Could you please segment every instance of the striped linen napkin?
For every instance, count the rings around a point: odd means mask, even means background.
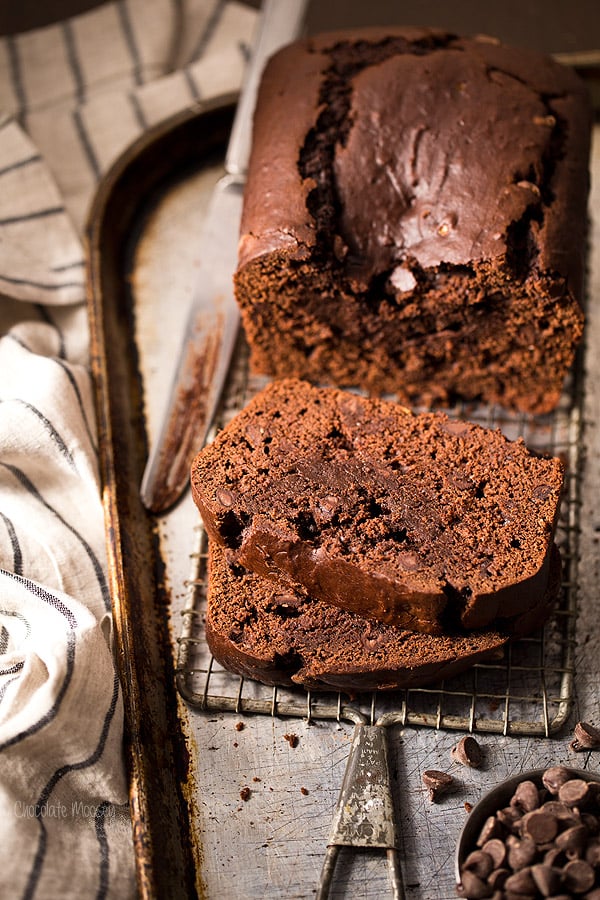
[[[122,751],[123,708],[113,658],[96,436],[88,361],[88,342],[81,233],[95,185],[119,153],[148,127],[197,101],[238,89],[257,13],[240,3],[217,0],[122,0],[108,3],[66,21],[0,40],[0,897],[44,898],[127,897],[136,894],[127,788]]]

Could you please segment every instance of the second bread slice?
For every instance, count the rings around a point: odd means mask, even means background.
[[[529,451],[522,440],[511,442],[500,433],[436,413],[413,414],[395,403],[367,399],[335,389],[320,389],[293,378],[270,383],[194,460],[191,475],[192,493],[210,537],[226,548],[231,562],[297,591],[366,617],[421,632],[439,634],[453,624],[472,629],[525,613],[538,605],[546,592],[564,468],[558,458],[544,458]]]

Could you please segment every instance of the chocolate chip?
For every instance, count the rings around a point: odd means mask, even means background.
[[[583,824],[570,827],[557,836],[555,843],[556,847],[567,854],[572,855],[581,856],[585,849],[587,841],[588,833],[587,827]]]
[[[596,749],[600,748],[600,729],[586,722],[579,722],[575,725],[574,732],[574,736],[570,746],[575,752],[591,749]]]
[[[550,842],[556,837],[558,830],[558,821],[556,817],[542,808],[529,813],[524,817],[522,825],[522,832],[532,838],[536,844],[544,844]]]
[[[436,802],[440,796],[447,792],[454,783],[454,779],[446,773],[436,770],[428,770],[422,773],[422,779],[423,783],[428,790],[431,802]]]
[[[507,879],[511,874],[510,870],[506,868],[501,867],[495,869],[488,878],[488,885],[495,891],[501,891],[503,888]]]
[[[559,868],[565,863],[566,859],[563,851],[555,846],[545,852],[543,859],[543,864]]]
[[[563,766],[554,766],[547,769],[542,776],[542,781],[544,785],[551,794],[557,795],[561,786],[572,777],[571,774],[567,768]]]
[[[532,494],[532,499],[537,499],[541,501],[545,501],[552,494],[553,490],[552,485],[546,484],[539,484],[533,489]]]
[[[492,858],[495,867],[498,868],[502,867],[506,859],[506,845],[498,838],[493,838],[485,842],[481,848],[488,856]]]
[[[600,840],[594,839],[589,842],[586,850],[585,857],[586,861],[593,866],[600,867]]]
[[[518,871],[531,865],[535,858],[537,853],[537,848],[535,842],[532,838],[526,836],[521,840],[515,840],[508,852],[508,864],[514,871]]]
[[[581,813],[581,819],[582,823],[587,827],[589,835],[593,836],[600,833],[600,821],[597,816],[590,813]]]
[[[319,497],[316,502],[317,514],[325,521],[329,521],[341,510],[341,501],[339,497],[332,495],[326,495],[328,496]]]
[[[555,894],[560,890],[561,884],[561,869],[543,864],[537,864],[531,867],[531,874],[537,888],[543,897],[549,897]]]
[[[493,839],[502,837],[504,833],[504,829],[498,819],[494,816],[489,816],[484,823],[476,843],[478,847],[482,847],[487,842]]]
[[[555,801],[546,801],[544,807],[547,811],[552,813],[559,821],[561,823],[561,827],[564,828],[580,823],[580,818],[577,812],[565,804],[557,800]]]
[[[574,860],[567,863],[563,870],[563,878],[564,884],[571,892],[580,894],[590,890],[594,886],[595,878],[595,873],[593,868],[590,864],[583,860]]]
[[[474,768],[480,768],[483,758],[482,750],[476,739],[471,736],[464,736],[451,751],[451,758],[460,764]]]
[[[485,881],[494,869],[494,859],[483,850],[475,850],[469,854],[464,863],[464,869],[473,872]]]
[[[537,889],[532,873],[531,867],[524,867],[509,877],[506,881],[503,889],[508,892],[512,892],[519,894],[531,895],[535,896]]]
[[[491,897],[493,890],[488,884],[473,872],[467,870],[461,873],[461,882],[457,890],[460,896],[470,898],[470,900],[480,900]]]
[[[507,830],[513,833],[517,833],[519,824],[522,817],[522,813],[520,809],[515,806],[510,806],[498,811],[497,817],[501,824],[503,824]]]
[[[216,496],[217,502],[222,506],[226,508],[230,508],[234,505],[235,499],[234,494],[230,491],[223,488],[217,489]]]
[[[589,791],[588,782],[582,779],[575,778],[568,781],[560,788],[558,796],[560,801],[571,807],[583,805],[587,800]]]
[[[540,804],[540,800],[539,791],[536,785],[529,779],[519,783],[511,801],[511,806],[517,806],[524,811],[528,812],[538,808]]]

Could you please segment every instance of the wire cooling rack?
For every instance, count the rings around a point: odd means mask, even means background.
[[[350,698],[344,694],[268,687],[225,671],[211,656],[204,637],[206,598],[207,539],[200,522],[197,531],[197,550],[193,556],[177,649],[176,676],[178,691],[190,707],[202,710],[322,719],[421,726],[441,729],[510,735],[550,736],[565,726],[573,703],[578,551],[582,441],[581,360],[577,363],[557,409],[551,414],[540,418],[510,413],[498,407],[458,407],[448,410],[451,415],[501,430],[510,440],[521,436],[531,449],[560,456],[566,465],[565,485],[556,536],[563,562],[563,581],[561,595],[553,616],[539,633],[508,643],[503,660],[478,664],[463,674],[427,687],[393,692],[375,692]],[[241,342],[217,427],[222,427],[265,382],[248,375],[247,348]]]

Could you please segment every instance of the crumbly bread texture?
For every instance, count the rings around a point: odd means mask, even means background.
[[[540,414],[555,408],[581,334],[591,111],[584,86],[572,71],[537,53],[509,48],[487,38],[468,39],[433,30],[411,29],[370,29],[317,36],[292,44],[275,55],[266,68],[256,108],[252,153],[246,188],[235,288],[255,369],[275,377],[293,376],[376,393],[396,393],[402,402],[446,404],[457,396]]]
[[[209,581],[206,626],[207,641],[215,659],[228,670],[270,685],[300,685],[315,690],[334,689],[354,693],[364,691],[416,687],[456,675],[477,663],[501,658],[508,637],[529,633],[542,625],[553,607],[560,587],[560,561],[557,551],[553,555],[550,580],[545,596],[533,615],[510,622],[510,632],[493,628],[472,632],[453,631],[440,636],[431,636],[368,620],[325,603],[301,596],[228,562],[224,548],[210,541],[209,550]]]
[[[522,615],[539,604],[546,591],[564,469],[559,458],[544,458],[529,451],[522,440],[508,441],[499,431],[452,419],[440,412],[415,414],[395,403],[365,398],[341,390],[315,387],[294,378],[268,384],[195,459],[191,470],[192,493],[210,538],[226,547],[229,561],[296,591],[355,613],[416,631],[440,634],[448,627],[482,628],[497,620]]]

